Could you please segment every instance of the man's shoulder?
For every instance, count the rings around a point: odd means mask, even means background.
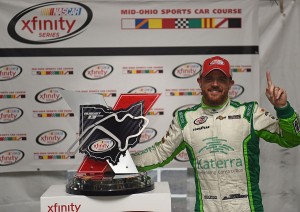
[[[175,116],[177,118],[178,122],[182,129],[186,126],[188,122],[186,114],[189,113],[189,114],[193,112],[197,111],[202,107],[201,103],[199,104],[198,104],[191,106],[183,108],[180,109],[176,111]]]
[[[176,111],[182,113],[188,112],[195,111],[202,107],[202,106],[201,102],[200,104],[188,105],[190,106],[182,108],[178,110]]]
[[[242,102],[231,100],[230,102],[230,106],[234,107],[235,108],[244,107],[248,107],[253,105],[254,106],[258,104],[256,101]]]
[[[230,104],[231,107],[233,107],[233,110],[238,111],[241,113],[242,117],[248,121],[250,123],[251,120],[253,115],[254,114],[258,104],[256,101],[244,102],[243,103],[236,101],[231,101]]]

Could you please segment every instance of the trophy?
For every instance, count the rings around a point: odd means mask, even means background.
[[[65,189],[67,193],[78,195],[97,196],[105,196],[122,195],[145,192],[154,189],[154,184],[146,172],[139,173],[131,157],[128,149],[133,147],[139,143],[140,136],[150,121],[145,116],[161,94],[121,94],[114,108],[107,107],[102,95],[94,94],[85,94],[77,92],[62,90],[61,94],[74,112],[75,116],[79,116],[79,136],[67,151],[67,156],[73,156],[78,152],[85,154],[84,158],[75,175],[69,179]]]

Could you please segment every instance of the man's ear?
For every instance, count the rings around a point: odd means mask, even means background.
[[[234,80],[231,80],[230,83],[230,89],[234,84]]]
[[[201,78],[199,76],[197,79],[198,84],[200,85],[201,83]]]

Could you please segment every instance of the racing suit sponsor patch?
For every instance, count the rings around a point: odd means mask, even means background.
[[[193,131],[202,130],[203,129],[207,129],[211,127],[207,126],[200,126],[202,127],[194,128],[193,127]]]
[[[226,116],[221,116],[221,115],[216,118],[217,119],[221,120],[226,119]]]
[[[208,118],[207,116],[202,116],[194,120],[194,124],[197,125],[199,125],[205,123]]]
[[[217,199],[217,196],[211,195],[204,195],[204,199]]]
[[[265,116],[270,117],[272,119],[277,120],[277,118],[273,116],[270,112],[265,112]]]
[[[228,116],[228,119],[241,119],[241,115],[231,115],[233,116]]]
[[[299,133],[300,131],[299,120],[297,119],[295,119],[293,123],[294,128],[297,133]]]
[[[247,198],[248,196],[246,193],[245,195],[239,194],[230,194],[229,196],[225,196],[222,200],[236,199],[241,198]]]

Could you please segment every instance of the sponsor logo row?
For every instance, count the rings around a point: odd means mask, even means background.
[[[83,70],[82,75],[84,79],[91,80],[99,80],[105,78],[109,76],[113,73],[114,69],[113,65],[107,64],[95,64]],[[172,76],[179,79],[184,79],[193,77],[198,76],[203,67],[199,63],[191,62],[179,65],[172,70]],[[47,68],[32,68],[31,73],[34,76],[48,76],[59,75],[61,76],[74,75],[74,67],[49,67]],[[151,67],[143,66],[134,66],[130,67],[122,67],[122,74],[159,74],[164,74],[164,68],[161,66],[155,66]],[[23,70],[22,66],[16,65],[5,65],[0,67],[0,81],[4,81],[13,80],[22,74]],[[251,65],[247,66],[240,66],[231,68],[232,72],[251,72]]]
[[[60,143],[66,139],[68,135],[66,131],[59,129],[51,129],[53,130],[48,130],[41,133],[36,137],[36,143],[43,146],[48,146],[55,145]],[[26,133],[18,134],[10,133],[6,133],[8,134],[0,134],[0,142],[7,142],[26,141],[27,139],[27,135]],[[157,134],[157,129],[147,127],[141,134],[139,143],[144,143],[148,142],[154,138],[155,138]],[[105,144],[104,140],[102,143],[104,142]]]
[[[60,93],[61,90],[64,90],[64,88],[58,87],[50,87],[39,91],[36,93],[34,98],[36,102],[44,104],[53,103],[60,101],[62,99],[62,95]],[[165,89],[165,96],[201,96],[201,89],[189,88],[191,89]],[[24,91],[0,91],[0,99],[26,99],[27,93]],[[141,86],[131,89],[126,93],[137,93],[152,94],[157,93],[157,89],[152,86]],[[229,92],[229,98],[234,99],[242,95],[245,89],[242,85],[235,84],[231,88]],[[104,97],[117,97],[117,90],[98,90],[96,91],[90,91],[94,93],[100,94]],[[82,91],[77,91],[80,92]]]
[[[58,129],[49,130],[44,132],[40,134],[36,137],[36,143],[43,146],[50,146],[58,144],[62,142],[67,138],[67,134],[64,130]],[[4,151],[0,152],[0,166],[4,166],[13,165],[23,159],[25,155],[24,151],[17,149],[9,149]],[[33,156],[35,160],[55,160],[68,159],[66,152],[35,152]],[[18,135],[10,134],[0,134],[0,142],[25,141],[27,140],[26,134],[22,134],[22,136]],[[147,128],[142,132],[139,143],[143,143],[148,142],[156,137],[157,131],[153,128]],[[93,148],[97,149],[97,151],[101,151],[106,152],[110,147],[110,143],[104,139],[98,140]],[[70,159],[74,159],[76,157],[70,157]]]

